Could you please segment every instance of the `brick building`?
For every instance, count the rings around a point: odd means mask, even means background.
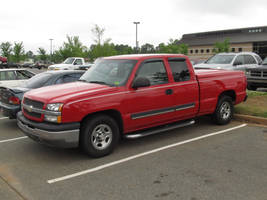
[[[229,39],[230,47],[230,52],[254,52],[259,54],[264,59],[267,55],[267,26],[262,26],[260,27],[253,27],[237,29],[223,30],[207,32],[196,33],[188,34],[184,34],[181,39],[179,43],[183,43],[189,45],[188,52],[188,56],[193,59],[206,59],[213,55],[214,55],[213,50],[214,46],[216,42],[222,42],[226,39]]]

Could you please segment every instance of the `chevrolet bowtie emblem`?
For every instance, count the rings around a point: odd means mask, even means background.
[[[30,112],[32,112],[33,106],[27,106],[26,109]]]

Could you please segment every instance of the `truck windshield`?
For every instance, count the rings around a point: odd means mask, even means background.
[[[111,60],[105,59],[99,59],[80,79],[80,81],[84,81],[85,82],[103,84],[111,86],[120,86],[125,85],[131,72],[133,68],[137,62],[136,60],[127,60],[123,59],[121,60],[117,60],[109,59]]]
[[[232,61],[234,57],[234,55],[222,55],[216,54],[218,55],[215,55],[207,60],[205,63],[210,64],[230,64]]]
[[[68,58],[62,63],[67,64],[72,64],[75,59],[73,58]]]

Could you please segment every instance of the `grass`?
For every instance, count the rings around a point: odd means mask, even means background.
[[[267,92],[248,91],[247,90],[248,97],[247,101],[242,103],[235,106],[235,113],[254,116],[267,118]]]

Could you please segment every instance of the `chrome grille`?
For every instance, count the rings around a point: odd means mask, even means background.
[[[24,101],[23,101],[25,105],[35,108],[39,109],[43,109],[44,103],[39,101],[32,100],[27,98],[24,98]],[[38,113],[24,108],[23,110],[24,112],[25,113],[30,116],[36,118],[41,118],[41,113]]]

